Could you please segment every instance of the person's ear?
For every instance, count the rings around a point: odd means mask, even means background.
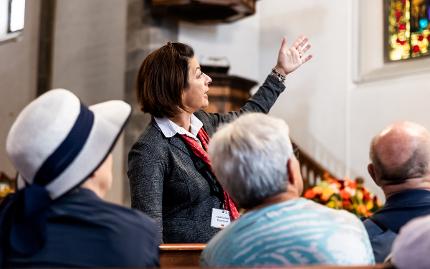
[[[303,180],[301,176],[300,169],[300,167],[297,160],[293,157],[288,160],[287,164],[288,182],[289,186],[286,188],[289,190],[293,190],[299,195],[302,193],[303,189]]]
[[[367,169],[369,174],[377,185],[379,186],[380,184],[379,185],[379,180],[377,178],[375,168],[373,164],[371,162],[369,165],[368,163]]]
[[[288,183],[292,185],[296,184],[294,179],[295,175],[291,158],[287,161],[287,167],[288,179]]]

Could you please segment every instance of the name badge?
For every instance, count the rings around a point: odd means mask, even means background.
[[[230,215],[228,210],[225,210],[213,208],[212,210],[211,223],[211,227],[218,228],[224,228],[230,224]]]

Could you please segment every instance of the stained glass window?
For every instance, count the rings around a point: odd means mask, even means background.
[[[430,22],[430,0],[386,0],[386,27],[387,33],[386,40],[387,44],[386,57],[389,61],[396,61],[422,57],[430,55]]]

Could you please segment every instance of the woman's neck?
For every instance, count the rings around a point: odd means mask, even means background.
[[[176,124],[181,127],[188,131],[190,131],[191,123],[191,117],[192,113],[188,113],[188,112],[183,111],[169,119]]]

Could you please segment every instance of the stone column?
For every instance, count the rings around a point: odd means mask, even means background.
[[[125,130],[124,149],[125,162],[127,162],[127,156],[129,151],[144,129],[150,120],[150,116],[141,111],[137,102],[136,91],[136,77],[143,59],[152,51],[163,45],[168,41],[176,41],[178,36],[178,23],[169,19],[164,17],[157,17],[151,14],[150,9],[150,1],[146,0],[128,0],[127,31],[127,48],[126,71],[125,99],[128,103],[132,104],[133,112],[128,125]],[[128,177],[124,174],[124,195],[123,202],[126,205],[130,205],[130,198]],[[124,173],[127,171],[127,165],[126,163]]]

